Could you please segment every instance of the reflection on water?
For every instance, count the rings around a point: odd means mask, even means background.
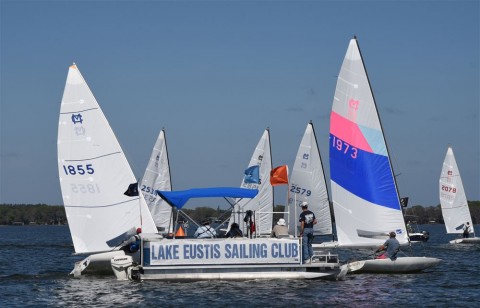
[[[112,276],[86,277],[75,279],[67,274],[73,269],[73,263],[83,257],[73,255],[73,249],[68,228],[63,226],[9,227],[0,227],[0,236],[2,240],[2,249],[0,255],[0,307],[29,306],[45,306],[54,307],[77,306],[92,306],[101,307],[142,305],[143,306],[180,306],[211,307],[228,306],[283,307],[287,304],[304,307],[307,298],[310,306],[342,306],[377,307],[381,305],[408,306],[434,306],[469,305],[480,300],[480,245],[451,245],[447,243],[452,238],[445,235],[444,225],[426,225],[422,227],[431,233],[430,241],[423,245],[419,244],[414,247],[416,255],[425,255],[444,259],[440,266],[418,274],[388,275],[362,274],[348,275],[346,281],[302,281],[296,280],[206,281],[182,283],[150,281],[142,282],[118,281]],[[349,250],[338,250],[343,261],[356,257]]]

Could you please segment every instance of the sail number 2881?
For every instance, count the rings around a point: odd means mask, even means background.
[[[63,165],[63,168],[66,175],[77,175],[92,174],[94,173],[94,169],[92,165],[93,164],[88,164],[84,165],[80,164],[81,165]]]
[[[332,146],[339,151],[340,151],[344,154],[348,155],[353,158],[356,159],[358,154],[358,149],[345,142],[344,141],[333,136],[332,141]]]

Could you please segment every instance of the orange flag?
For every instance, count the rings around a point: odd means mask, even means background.
[[[272,186],[287,184],[288,184],[288,167],[287,165],[283,165],[275,168],[270,172],[270,182]]]

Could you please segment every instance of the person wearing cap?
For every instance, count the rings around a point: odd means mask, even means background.
[[[313,231],[313,227],[317,222],[316,218],[314,213],[308,210],[308,203],[303,201],[301,205],[302,211],[299,218],[300,226],[300,235],[302,238],[303,263],[310,263],[313,256],[313,250],[312,243],[314,238]]]
[[[198,227],[194,235],[195,238],[212,238],[216,237],[216,233],[215,229],[210,226],[210,224],[209,220],[205,220],[202,224],[204,224],[202,226]]]
[[[271,235],[271,237],[281,238],[282,237],[287,237],[289,236],[288,232],[288,228],[286,225],[285,219],[281,218],[280,218],[277,223],[272,230]]]
[[[384,244],[379,246],[375,253],[377,253],[385,250],[387,251],[375,258],[379,259],[383,259],[390,258],[394,262],[397,258],[397,253],[398,253],[400,249],[400,245],[397,239],[396,238],[396,233],[394,232],[390,232],[389,237],[390,238],[386,240]]]

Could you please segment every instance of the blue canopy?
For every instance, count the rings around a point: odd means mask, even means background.
[[[221,197],[240,198],[254,198],[258,193],[258,189],[231,188],[233,187],[215,187],[213,188],[200,188],[192,189],[181,191],[163,191],[157,190],[158,195],[168,203],[173,206],[179,209],[183,207],[187,201],[191,198]]]

